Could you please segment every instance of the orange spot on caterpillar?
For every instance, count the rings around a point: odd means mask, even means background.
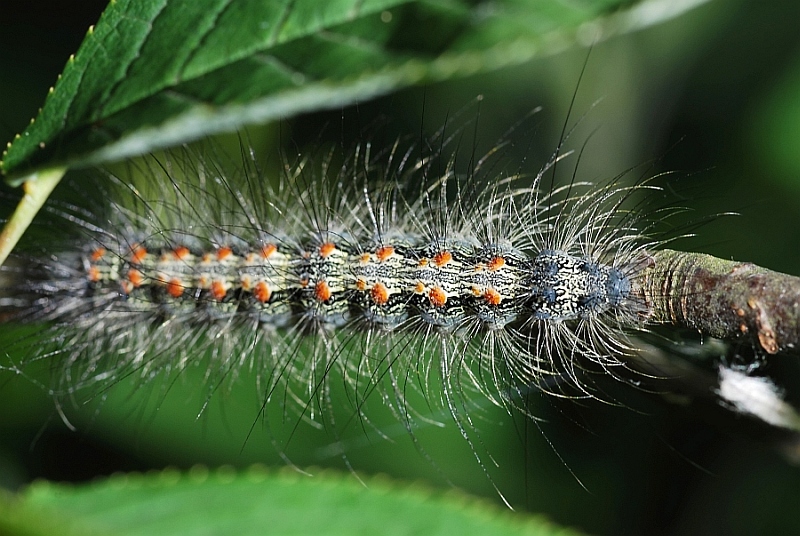
[[[431,303],[433,305],[436,307],[444,306],[447,300],[447,297],[443,289],[439,287],[433,287],[429,292],[428,296]]]
[[[367,283],[363,278],[359,278],[356,282],[356,287],[359,291],[363,291],[367,290]]]
[[[302,277],[300,280],[300,284],[301,288],[307,288],[307,287],[309,283],[309,279],[305,277]]]
[[[176,278],[172,278],[167,284],[166,289],[169,295],[175,298],[178,298],[182,296],[184,289],[182,282]]]
[[[94,249],[90,256],[90,258],[92,262],[96,262],[100,260],[105,254],[106,253],[106,249],[102,247],[101,247]]]
[[[208,276],[206,275],[201,275],[198,281],[199,287],[205,289],[206,289],[210,286],[210,282]]]
[[[327,282],[323,281],[320,281],[316,283],[314,291],[316,299],[322,302],[326,302],[330,299],[332,294]]]
[[[370,294],[373,302],[379,305],[383,305],[387,303],[389,298],[388,290],[384,284],[380,283],[377,283],[372,286]]]
[[[443,251],[436,254],[433,259],[434,263],[437,267],[441,267],[452,261],[452,254],[448,251]]]
[[[475,296],[479,296],[483,293],[482,292],[480,288],[476,286],[472,286],[471,289],[472,294]]]
[[[414,293],[420,294],[424,293],[425,289],[425,287],[423,283],[419,282],[415,285],[414,289]]]
[[[370,261],[370,255],[366,253],[360,256],[359,259],[360,264],[365,265],[369,263]]]
[[[222,247],[217,250],[216,255],[216,256],[219,261],[223,261],[224,260],[232,255],[232,251],[231,248],[227,247]]]
[[[271,244],[266,244],[261,247],[260,253],[263,258],[266,259],[268,258],[276,252],[277,252],[277,245],[269,243]]]
[[[179,246],[173,250],[173,254],[175,259],[182,260],[189,256],[190,252],[189,248],[184,246]]]
[[[211,283],[210,293],[217,300],[222,300],[226,296],[227,292],[224,282],[219,280],[216,280]]]
[[[201,261],[204,264],[210,264],[212,261],[212,255],[209,253],[204,253]]]
[[[489,263],[488,267],[490,271],[496,271],[502,268],[505,264],[505,259],[502,257],[494,257]]]
[[[147,250],[143,246],[136,245],[132,248],[131,255],[131,259],[130,257],[131,262],[135,264],[139,264],[143,262],[147,254]]]
[[[485,300],[488,304],[496,306],[500,304],[502,300],[502,295],[494,289],[489,288],[484,292],[483,296]]]
[[[424,267],[428,265],[429,261],[427,258],[421,258],[418,262],[418,267]]]
[[[138,270],[132,269],[127,272],[127,279],[135,289],[142,285],[144,278],[143,274]]]
[[[89,269],[88,274],[88,278],[90,282],[98,282],[101,278],[101,273],[99,269],[95,266],[91,266]]]
[[[267,283],[260,281],[254,287],[253,295],[259,302],[264,303],[268,302],[271,296],[272,292]]]
[[[319,253],[322,258],[326,258],[334,252],[336,248],[335,244],[331,242],[324,242],[319,248]]]
[[[393,255],[395,251],[394,247],[390,246],[382,246],[376,250],[376,256],[380,262],[384,262],[386,260],[392,255]]]

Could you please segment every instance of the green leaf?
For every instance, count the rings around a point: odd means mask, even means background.
[[[7,146],[0,169],[12,186],[36,179],[41,170],[96,165],[146,153],[221,132],[313,110],[339,107],[418,83],[443,80],[517,64],[543,54],[556,52],[577,41],[596,42],[616,32],[629,30],[666,19],[706,0],[648,0],[627,11],[619,11],[629,0],[381,0],[112,0],[95,28],[90,28],[76,55],[71,57],[36,119]],[[0,252],[1,265],[26,227],[18,224],[16,233],[4,232]],[[29,216],[12,216],[13,221],[24,222]]]
[[[270,472],[263,468],[254,468],[240,474],[224,469],[211,473],[203,468],[195,468],[186,474],[170,471],[145,475],[120,475],[86,486],[58,485],[42,482],[33,485],[21,495],[0,501],[0,533],[54,534],[115,534],[121,536],[161,534],[179,535],[320,534],[404,534],[457,535],[528,534],[551,535],[576,533],[555,526],[540,518],[516,514],[453,492],[433,492],[418,486],[405,486],[376,477],[362,482],[353,477],[328,473],[309,476],[294,471]]]
[[[35,121],[9,145],[2,163],[2,171],[14,185],[41,167],[92,165],[153,151],[211,134],[320,108],[333,108],[421,82],[442,80],[515,64],[571,46],[583,34],[589,42],[674,15],[703,0],[646,2],[629,11],[616,12],[629,1],[613,0],[572,2],[532,0],[268,0],[116,0],[109,5],[94,29],[90,29],[76,56],[71,57]],[[653,4],[660,8],[646,12],[643,7]]]

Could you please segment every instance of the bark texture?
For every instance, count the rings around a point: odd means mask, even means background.
[[[728,340],[750,338],[767,354],[800,351],[800,278],[766,269],[753,264],[720,259],[709,255],[668,250],[652,252],[635,290],[648,306],[651,322],[667,323],[692,328],[711,336]]]

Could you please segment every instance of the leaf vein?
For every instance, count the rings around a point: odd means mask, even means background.
[[[277,44],[279,37],[289,18],[294,8],[295,0],[288,0],[284,5],[283,11],[280,15],[274,30],[268,41],[268,47],[271,48]]]

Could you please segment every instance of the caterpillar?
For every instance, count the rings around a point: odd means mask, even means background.
[[[555,157],[523,188],[518,175],[501,176],[487,189],[477,190],[477,178],[485,161],[478,162],[467,180],[458,180],[451,162],[438,171],[424,157],[415,160],[396,145],[388,154],[373,158],[369,144],[356,148],[354,159],[334,171],[328,158],[318,166],[305,160],[286,167],[284,181],[274,190],[255,168],[246,171],[244,192],[211,161],[192,162],[196,154],[173,155],[148,167],[155,192],[142,193],[111,175],[110,199],[127,193],[139,207],[112,203],[108,213],[91,221],[74,206],[66,217],[79,225],[84,236],[76,249],[43,261],[26,258],[24,267],[7,269],[5,312],[16,321],[53,323],[60,327],[80,326],[69,363],[85,370],[71,375],[69,390],[97,382],[98,365],[85,359],[89,346],[109,344],[111,353],[136,341],[137,351],[127,350],[129,365],[138,365],[159,345],[183,338],[175,333],[196,326],[212,330],[268,332],[250,344],[281,347],[272,331],[283,329],[324,342],[338,330],[406,336],[443,338],[442,367],[460,366],[474,350],[465,342],[477,338],[488,349],[487,370],[496,380],[507,373],[523,384],[545,384],[545,376],[564,374],[584,391],[573,356],[579,353],[603,366],[614,367],[626,346],[621,326],[634,326],[647,307],[636,296],[638,255],[652,244],[637,227],[640,216],[621,207],[635,188],[612,182],[599,188],[582,182],[547,189],[543,177],[562,155]],[[495,369],[495,352],[506,355],[521,352],[517,365]],[[325,342],[309,370],[336,360]],[[403,192],[403,183],[420,185],[416,201]],[[154,329],[153,335],[134,334],[129,330]],[[179,177],[198,178],[197,185]],[[370,367],[356,375],[376,373]]]
[[[458,172],[458,137],[441,130],[429,145],[396,143],[379,150],[366,141],[344,155],[337,151],[285,160],[278,181],[272,181],[245,142],[236,162],[224,164],[214,147],[181,149],[143,161],[138,178],[109,173],[91,187],[78,186],[89,204],[62,203],[51,206],[51,214],[71,227],[61,246],[36,255],[36,247],[18,255],[0,271],[0,317],[6,323],[46,326],[35,338],[21,337],[6,350],[5,370],[20,374],[39,362],[48,362],[53,378],[44,388],[60,403],[71,400],[80,404],[129,377],[144,389],[158,383],[166,391],[186,369],[204,367],[203,410],[217,391],[238,388],[239,375],[252,370],[263,406],[280,405],[292,418],[335,428],[340,395],[362,426],[372,426],[366,400],[378,397],[412,436],[422,413],[409,401],[420,397],[445,410],[484,468],[473,408],[483,401],[536,420],[537,416],[528,403],[531,390],[565,398],[590,398],[616,403],[594,379],[610,377],[630,383],[667,374],[650,368],[642,375],[642,346],[631,334],[648,332],[659,319],[652,276],[654,252],[668,240],[655,234],[655,223],[675,210],[666,206],[647,213],[646,193],[657,190],[645,172],[627,184],[624,174],[598,184],[576,181],[577,163],[569,180],[558,182],[556,168],[571,154],[560,147],[535,174],[505,169],[497,162],[500,144],[480,159],[469,154],[466,173]],[[24,354],[21,363],[8,356]]]

